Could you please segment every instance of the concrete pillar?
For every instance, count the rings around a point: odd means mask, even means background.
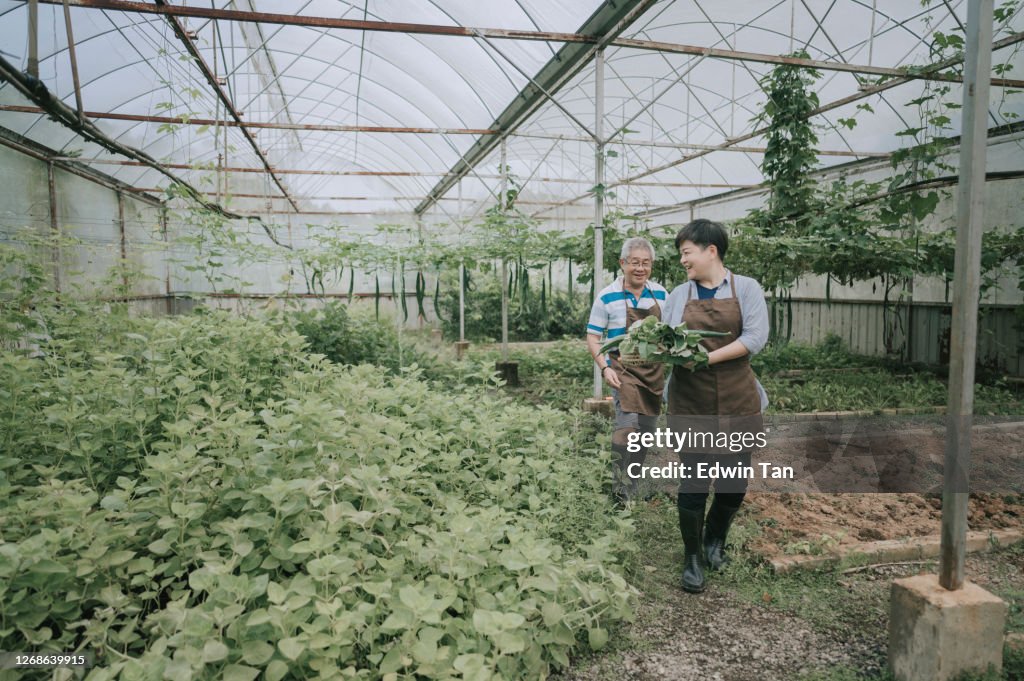
[[[1008,608],[1004,602],[975,584],[966,581],[959,590],[948,590],[941,586],[937,575],[921,575],[894,581],[891,588],[889,635],[889,669],[898,681],[946,681],[968,671],[984,671],[991,666],[999,673],[1002,668],[1003,631]]]

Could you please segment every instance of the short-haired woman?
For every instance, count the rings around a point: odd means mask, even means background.
[[[761,415],[767,399],[750,366],[749,357],[763,349],[768,337],[768,314],[763,289],[755,279],[732,273],[724,264],[728,246],[728,236],[722,224],[698,218],[678,232],[674,242],[689,281],[674,289],[667,299],[663,320],[673,326],[685,321],[688,328],[731,332],[729,336],[707,338],[701,342],[708,351],[709,367],[694,371],[682,366],[674,367],[667,390],[669,426],[680,431],[694,425],[723,424],[727,430],[761,431]],[[735,480],[729,487],[718,480],[712,506],[704,518],[711,479],[696,477],[694,470],[690,477],[681,480],[677,501],[681,534],[684,542],[684,567],[681,586],[688,592],[699,593],[705,589],[704,567],[713,570],[725,563],[725,541],[731,523],[746,493],[746,479]],[[750,450],[736,454],[722,453],[711,455],[721,465],[750,465]]]

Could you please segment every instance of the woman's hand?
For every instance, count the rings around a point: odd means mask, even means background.
[[[602,378],[608,383],[610,387],[617,390],[621,388],[621,381],[617,372],[610,366],[607,366],[602,369]]]
[[[749,351],[744,344],[737,339],[724,346],[708,353],[708,364],[713,365],[748,355]]]

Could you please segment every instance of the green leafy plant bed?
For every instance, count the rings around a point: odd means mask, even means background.
[[[0,353],[0,611],[0,649],[94,653],[98,662],[89,679],[303,679],[327,675],[340,679],[540,678],[567,664],[574,649],[602,648],[612,625],[630,616],[633,593],[619,573],[630,548],[631,524],[607,509],[600,456],[567,413],[517,404],[484,386],[445,391],[412,368],[390,377],[374,366],[341,367],[305,351],[305,338],[283,326],[214,312],[158,321],[72,310],[44,315],[48,335],[35,359],[8,349]]]
[[[770,410],[776,413],[795,413],[829,411],[875,411],[894,408],[929,410],[944,406],[948,398],[948,386],[930,373],[914,373],[897,376],[883,369],[875,368],[852,372],[807,372],[796,381],[772,377],[761,377],[770,399]],[[1021,414],[1024,409],[1024,403],[1009,390],[1001,386],[977,385],[975,389],[975,413],[989,415]]]
[[[783,349],[770,348],[766,350],[772,367],[791,366],[801,371],[796,381],[762,369],[757,372],[769,395],[769,412],[781,414],[833,411],[857,411],[874,412],[890,408],[917,409],[928,412],[946,404],[948,386],[930,371],[914,372],[903,366],[886,367],[885,359],[855,355],[827,345],[815,347],[790,344]],[[519,344],[510,351],[510,358],[519,362],[522,386],[511,394],[531,403],[548,405],[566,410],[575,410],[592,391],[593,363],[581,339],[534,346]],[[1009,415],[1024,413],[1024,402],[1012,387],[1002,382],[976,385],[975,409],[978,414]],[[501,355],[496,348],[473,348],[469,357],[481,366],[490,366]],[[825,355],[845,370],[836,372],[831,365],[815,368],[814,362]],[[751,364],[756,364],[760,355],[755,355]]]

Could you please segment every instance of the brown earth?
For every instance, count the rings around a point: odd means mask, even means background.
[[[941,498],[912,493],[856,494],[833,494],[749,493],[745,502],[748,512],[762,528],[760,535],[752,539],[748,547],[753,552],[766,557],[788,553],[815,553],[835,545],[849,545],[861,542],[933,535],[939,534],[941,525]],[[989,494],[972,494],[969,503],[969,530],[980,530],[1024,527],[1024,498]]]
[[[746,548],[764,557],[786,554],[818,554],[834,546],[939,534],[941,525],[941,496],[945,435],[944,428],[933,423],[888,418],[881,420],[771,423],[768,446],[753,455],[754,474],[741,517],[753,519],[761,529]],[[975,425],[971,434],[972,462],[970,470],[970,495],[968,524],[970,530],[1024,528],[1024,421]],[[790,480],[762,479],[758,462],[793,466],[796,476]],[[665,451],[649,458],[645,466],[660,467],[676,461],[699,460]],[[679,480],[645,480],[652,488],[672,495]]]
[[[789,493],[751,492],[748,497],[749,510],[763,530],[748,548],[764,556],[786,553],[817,553],[831,546],[940,534],[941,524],[941,474],[945,448],[945,429],[886,419],[880,426],[851,437],[825,436],[825,448],[832,448],[827,464],[815,476],[828,472],[849,478],[863,476],[857,487],[877,485],[896,469],[897,490],[883,493]],[[970,494],[968,524],[970,531],[1024,527],[1024,496],[1020,490],[1024,479],[1024,423],[1018,422],[976,425],[971,432],[972,461],[969,487],[983,493]],[[784,440],[772,443],[757,459],[783,458],[788,448]]]

